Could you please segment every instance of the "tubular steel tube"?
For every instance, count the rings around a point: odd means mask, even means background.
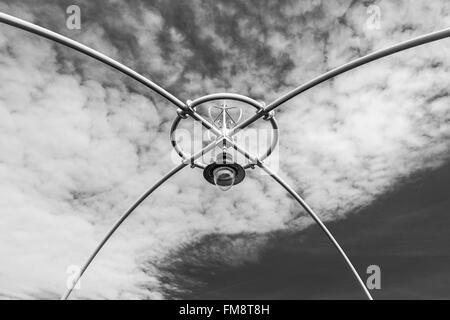
[[[416,38],[373,53],[350,62],[328,72],[296,88],[272,102],[265,108],[261,110],[261,104],[250,98],[235,94],[215,94],[196,99],[190,107],[152,81],[113,59],[93,49],[52,31],[12,16],[0,12],[0,22],[7,24],[49,39],[76,50],[110,66],[136,80],[157,93],[191,116],[216,134],[221,135],[220,131],[201,116],[194,109],[196,105],[209,101],[223,98],[233,100],[241,101],[252,105],[259,109],[260,111],[231,130],[228,135],[230,137],[239,131],[270,112],[285,102],[325,81],[370,62],[404,50],[442,39],[450,36],[450,28]],[[78,276],[62,297],[62,299],[68,299],[74,287],[102,248],[119,227],[144,200],[170,178],[189,164],[193,164],[197,158],[215,147],[217,142],[213,142],[206,147],[177,166],[171,170],[144,193],[125,212],[112,227],[101,241],[83,266]],[[297,200],[324,232],[342,256],[368,298],[372,300],[371,296],[348,257],[337,241],[315,213],[299,195],[277,175],[268,168],[258,159],[253,157],[229,139],[225,138],[237,150],[242,153],[266,172]],[[270,154],[272,148],[267,152]]]
[[[286,190],[307,212],[310,215],[323,231],[342,257],[343,257],[349,269],[350,269],[361,288],[369,300],[373,300],[372,296],[362,280],[359,275],[352,263],[342,248],[332,234],[324,224],[321,220],[298,193],[293,189],[276,174],[267,167],[263,163],[259,162],[258,166],[266,172]]]
[[[62,297],[61,300],[67,300],[72,291],[74,287],[97,255],[102,248],[110,238],[113,234],[119,227],[130,215],[146,198],[171,177],[175,174],[182,169],[188,165],[184,163],[181,163],[170,171],[162,178],[158,181],[139,197],[125,212],[116,222],[100,242],[95,249],[83,266],[80,271],[80,272],[74,280],[71,286],[67,290]]]
[[[201,97],[192,101],[190,106],[193,108],[197,107],[197,106],[206,102],[217,100],[233,100],[245,103],[253,106],[258,110],[262,110],[264,109],[263,105],[259,102],[246,96],[240,95],[241,94],[229,93],[214,93],[216,94],[212,94]]]
[[[108,65],[138,81],[157,93],[191,116],[196,120],[201,122],[205,127],[211,130],[215,133],[221,133],[213,125],[180,100],[170,93],[150,80],[128,67],[105,55],[89,47],[71,39],[52,31],[15,17],[0,12],[0,22],[10,25],[35,34],[56,42],[78,51]]]
[[[113,234],[120,226],[143,201],[147,198],[164,183],[174,175],[189,164],[194,161],[202,155],[210,150],[215,146],[215,142],[213,142],[197,153],[190,158],[185,160],[180,164],[175,167],[171,170],[138,198],[124,213],[117,221],[100,242],[95,249],[83,266],[80,271],[80,272],[74,280],[71,286],[67,290],[62,297],[61,300],[66,300],[70,295],[74,287],[80,279],[99,252],[110,238]]]
[[[252,156],[246,151],[238,145],[227,138],[227,142],[231,144],[235,149],[257,165],[268,174],[276,181],[302,206],[318,225],[326,235],[331,242],[338,251],[345,261],[358,283],[369,300],[374,300],[348,257],[345,252],[339,244],[332,234],[317,215],[294,189],[293,189],[276,174],[262,162],[256,158]]]
[[[143,84],[171,102],[178,107],[184,110],[188,110],[186,104],[150,80],[126,66],[107,56],[91,48],[73,40],[57,33],[18,18],[0,12],[0,22],[7,24],[49,39],[76,50],[106,64],[127,75]]]
[[[258,119],[287,101],[304,92],[334,77],[368,63],[396,53],[435,41],[450,37],[450,28],[438,31],[411,39],[392,46],[372,53],[352,61],[325,73],[296,88],[267,105],[263,112],[254,115],[241,123],[230,132],[230,136],[236,133],[240,130],[248,126]]]

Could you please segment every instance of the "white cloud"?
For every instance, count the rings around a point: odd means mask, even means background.
[[[0,27],[0,253],[7,258],[0,266],[0,295],[8,297],[56,297],[65,289],[67,265],[82,263],[106,231],[131,202],[172,166],[167,121],[175,115],[172,106],[138,90],[132,92],[120,82],[123,77],[91,60],[53,45],[47,41],[6,26]],[[372,64],[314,89],[280,108],[282,173],[326,220],[341,218],[354,209],[369,204],[404,178],[420,170],[435,168],[447,160],[449,141],[449,97],[430,100],[433,96],[447,92],[449,78],[448,41],[444,41]],[[186,80],[179,90],[192,98],[199,94],[224,90],[265,97],[267,101],[324,71],[358,56],[358,50],[363,53],[445,26],[448,10],[446,2],[405,2],[395,8],[381,0],[383,22],[381,31],[371,32],[364,28],[366,13],[362,4],[348,8],[349,1],[321,9],[319,0],[299,3],[300,7],[280,10],[287,16],[287,22],[265,14],[268,31],[262,36],[253,18],[238,16],[236,24],[244,26],[235,37],[242,37],[243,48],[235,45],[233,38],[220,35],[216,23],[205,9],[195,4],[201,39],[214,39],[210,44],[224,53],[220,71],[215,78],[190,69],[184,63],[195,54],[193,48],[186,48],[184,31],[172,27],[169,31],[174,51],[169,64],[156,34],[165,28],[163,16],[140,4],[138,13],[122,3],[123,19],[114,23],[134,31],[138,49],[143,50],[138,62],[114,43],[101,21],[88,25],[87,32],[74,35],[80,40],[123,61],[129,62],[163,78],[169,85]],[[144,203],[108,243],[82,281],[82,290],[74,293],[80,297],[109,298],[163,297],[157,266],[172,252],[209,234],[265,233],[286,228],[303,228],[311,222],[302,218],[292,221],[300,210],[269,177],[253,173],[238,187],[224,194],[203,181],[200,171],[185,169]],[[211,258],[232,266],[258,257],[259,249],[267,245],[268,237],[238,239],[226,247],[223,243],[195,256],[198,260]],[[281,67],[257,60],[254,48],[244,46],[246,41],[265,46],[278,60],[288,56],[293,66],[285,68],[283,80],[274,75]],[[32,6],[2,5],[1,9],[33,21]],[[417,25],[415,30],[402,32],[399,26],[410,23]],[[239,12],[232,8],[219,8],[221,14]],[[345,15],[347,25],[337,22]],[[280,28],[289,21],[288,31]]]

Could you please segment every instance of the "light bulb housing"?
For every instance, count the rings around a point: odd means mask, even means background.
[[[244,168],[240,165],[234,162],[230,154],[226,152],[222,152],[217,156],[216,161],[210,164],[204,169],[203,174],[204,178],[210,183],[218,186],[223,190],[228,190],[231,186],[236,185],[242,182],[245,177],[245,172]],[[220,177],[223,177],[227,175],[226,179],[220,179]]]

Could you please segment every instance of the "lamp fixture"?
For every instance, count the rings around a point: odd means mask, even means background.
[[[234,162],[231,154],[225,151],[218,154],[215,162],[211,163],[204,169],[203,174],[204,178],[210,183],[216,185],[220,190],[225,191],[229,190],[233,186],[238,184],[244,180],[245,176],[245,171],[243,167],[239,164]]]

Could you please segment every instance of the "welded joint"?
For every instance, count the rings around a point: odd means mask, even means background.
[[[268,121],[272,119],[275,115],[275,111],[273,110],[272,110],[268,112],[265,109],[266,105],[265,102],[260,102],[260,103],[263,108],[257,111],[257,113],[261,113],[264,115],[262,116],[263,120]]]
[[[180,108],[177,108],[177,112],[176,110],[178,116],[183,119],[187,119],[188,118],[188,114],[187,111]]]
[[[254,169],[256,165],[257,166],[259,167],[263,166],[263,161],[258,158],[254,159],[257,161],[253,163],[252,164],[251,168]]]
[[[275,112],[276,111],[272,110],[268,112],[265,112],[265,115],[263,116],[263,120],[268,121],[272,119],[273,119],[274,115],[275,117]]]
[[[252,159],[251,159],[244,154],[246,153],[241,153],[250,161],[244,167],[245,170],[250,169],[254,170],[256,167],[260,167],[264,165],[262,160],[258,159],[260,158],[252,157]]]
[[[192,103],[192,100],[187,100],[186,103],[187,108],[185,109],[177,108],[177,113],[179,117],[183,119],[187,119],[189,115],[195,113],[195,109],[191,107]]]

